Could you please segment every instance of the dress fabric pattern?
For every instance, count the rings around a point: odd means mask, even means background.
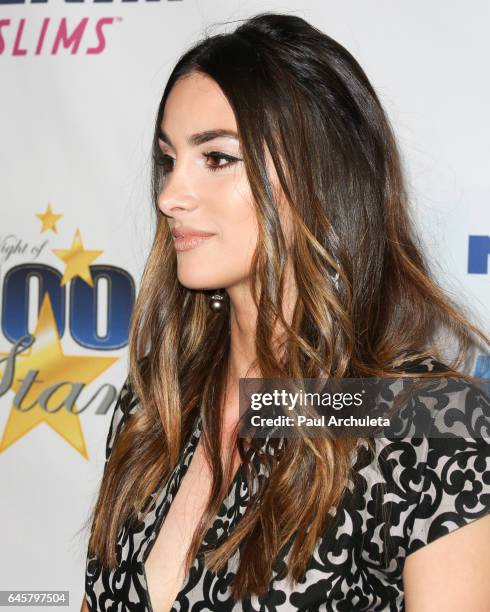
[[[406,556],[440,537],[490,512],[490,442],[468,430],[464,437],[447,438],[406,436],[398,438],[375,438],[374,452],[365,445],[359,446],[352,458],[353,471],[345,497],[337,510],[331,512],[332,522],[324,535],[318,542],[303,580],[292,585],[280,573],[287,566],[289,546],[275,565],[268,592],[261,597],[253,596],[234,603],[229,588],[238,566],[239,550],[228,562],[224,569],[216,574],[205,567],[199,557],[195,559],[172,606],[172,612],[223,611],[308,612],[404,611],[404,601],[402,573]],[[97,558],[86,555],[85,596],[92,612],[118,611],[153,612],[149,598],[144,568],[144,564],[191,460],[201,432],[202,421],[199,415],[189,438],[184,445],[179,463],[161,488],[152,495],[149,511],[130,527],[124,525],[119,532],[116,552],[118,567],[112,571],[102,568]],[[225,533],[229,533],[244,514],[250,494],[240,465],[217,515],[203,542],[203,546],[213,543]],[[463,380],[454,378],[440,395],[445,411],[456,405],[480,414],[489,423],[490,403],[487,394]],[[106,447],[106,461],[127,415],[138,409],[139,404],[126,381],[117,400],[111,420]],[[417,363],[405,362],[405,371],[438,371],[448,368],[434,359],[430,358]],[[256,484],[266,476],[251,447],[251,460],[259,470]]]

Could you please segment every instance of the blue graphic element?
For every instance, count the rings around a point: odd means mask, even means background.
[[[476,361],[474,375],[488,380],[488,384],[484,385],[486,393],[490,395],[490,356],[484,355],[479,355]]]
[[[43,264],[28,263],[13,267],[6,273],[3,285],[2,306],[2,331],[4,335],[10,342],[14,343],[22,337],[29,334],[28,326],[29,292],[29,285],[31,277],[37,277],[39,284],[39,290],[37,311],[40,311],[44,295],[48,292],[54,314],[59,336],[63,337],[65,326],[65,286],[60,286],[62,275],[56,268]]]
[[[70,313],[69,322],[71,335],[78,344],[88,349],[101,350],[114,350],[127,346],[130,320],[135,298],[135,288],[133,279],[127,271],[119,267],[104,265],[89,266],[95,287],[91,287],[80,278],[76,278],[71,282],[70,293]],[[102,337],[97,334],[97,283],[100,278],[108,279],[108,303],[107,307],[108,331],[106,336]]]
[[[123,348],[128,342],[130,320],[135,299],[135,284],[130,274],[124,269],[108,265],[89,266],[94,283],[93,288],[78,276],[70,282],[69,303],[69,330],[75,342],[87,349],[111,351]],[[27,263],[12,268],[4,275],[1,323],[4,337],[13,344],[23,337],[29,334],[29,286],[31,277],[37,277],[39,284],[39,292],[37,302],[37,312],[39,313],[46,293],[48,293],[53,311],[58,334],[62,339],[65,329],[66,286],[60,286],[62,275],[57,269],[45,264]],[[101,277],[107,279],[107,333],[103,338],[97,334],[97,309],[98,289],[97,282]]]
[[[473,274],[488,274],[488,259],[490,255],[490,236],[475,236],[469,235],[468,256],[468,273]]]

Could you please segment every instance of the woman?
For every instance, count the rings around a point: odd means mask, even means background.
[[[468,359],[474,334],[489,345],[490,339],[473,326],[433,280],[412,228],[397,147],[387,118],[362,68],[342,46],[297,16],[260,14],[243,23],[232,33],[208,37],[181,56],[168,81],[157,114],[153,150],[153,194],[158,223],[129,330],[130,371],[115,408],[107,440],[105,472],[93,514],[87,560],[85,610],[373,610],[488,610],[490,557],[490,452],[485,440],[376,439],[372,445],[355,438],[252,439],[237,436],[239,378],[292,378],[450,375],[460,382],[455,399],[469,392],[473,407],[488,414],[487,399],[458,368]],[[451,332],[459,351],[452,362],[445,363],[434,331]],[[443,473],[451,465],[451,475],[447,483]]]

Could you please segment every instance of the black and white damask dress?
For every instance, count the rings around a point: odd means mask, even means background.
[[[239,550],[219,574],[211,572],[196,558],[172,607],[172,612],[203,611],[325,612],[388,611],[404,611],[404,596],[402,576],[405,557],[436,539],[490,512],[490,440],[468,431],[466,435],[451,439],[426,437],[376,438],[374,452],[361,445],[352,460],[353,474],[343,503],[333,514],[333,521],[324,537],[319,540],[303,580],[292,587],[281,575],[281,569],[288,561],[287,551],[277,564],[267,594],[233,602],[229,588],[237,567]],[[149,511],[130,529],[123,526],[118,537],[117,551],[118,567],[111,571],[102,568],[96,558],[87,555],[85,583],[86,598],[92,612],[119,611],[152,612],[145,575],[144,564],[189,465],[201,433],[201,420],[198,416],[189,439],[185,442],[179,463],[162,488],[154,493]],[[221,507],[203,541],[204,547],[233,529],[245,511],[249,494],[243,472],[240,466]],[[447,411],[456,405],[468,413],[478,414],[488,421],[490,417],[489,396],[463,380],[451,379],[451,384],[440,395],[442,408]],[[137,410],[139,405],[126,382],[120,393],[111,420],[106,449],[107,460],[115,439],[124,424],[126,415]],[[431,358],[413,365],[410,371],[435,371],[446,367]],[[251,447],[251,458],[254,463],[255,451]],[[259,471],[258,479],[267,477]]]

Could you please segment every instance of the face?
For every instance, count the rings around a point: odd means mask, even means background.
[[[158,201],[159,208],[166,216],[170,228],[176,230],[180,228],[211,233],[211,238],[174,238],[177,260],[178,282],[191,289],[228,289],[247,282],[252,257],[257,241],[257,223],[253,201],[236,132],[237,128],[232,109],[218,85],[210,77],[193,73],[176,82],[167,100],[161,124],[160,148],[162,153],[161,163],[166,173]],[[227,134],[217,135],[209,132],[218,130],[226,130]]]

